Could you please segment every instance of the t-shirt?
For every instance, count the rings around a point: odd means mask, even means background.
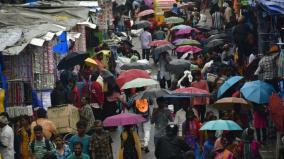
[[[14,133],[12,128],[8,125],[7,125],[5,126],[4,126],[0,132],[0,138],[1,144],[2,144],[7,147],[5,147],[5,148],[1,146],[0,149],[0,153],[3,157],[3,159],[13,159],[14,157]]]
[[[152,40],[151,32],[150,34],[148,31],[145,31],[141,33],[140,37],[141,45],[142,49],[150,49],[151,48],[150,45],[149,45]]]
[[[46,144],[45,140],[47,139],[44,138],[40,141],[36,140],[32,141],[29,145],[29,150],[32,155],[37,159],[42,159],[47,152],[54,152],[55,150],[54,146],[49,140],[48,142],[50,149],[51,150],[48,150]],[[32,149],[32,144],[34,141],[34,146]]]
[[[89,154],[89,148],[90,136],[88,135],[86,135],[83,137],[82,138],[77,135],[73,135],[70,139],[69,142],[70,142],[69,146],[72,152],[73,150],[73,144],[79,141],[80,142],[82,143],[83,147],[83,153],[88,154]]]
[[[77,157],[79,156],[75,156],[75,154],[70,155],[67,159],[90,159],[89,155],[82,153],[81,156]]]

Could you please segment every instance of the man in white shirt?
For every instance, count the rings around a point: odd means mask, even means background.
[[[143,29],[145,30],[141,33],[140,38],[142,50],[142,57],[143,59],[147,59],[149,61],[150,50],[151,46],[149,45],[152,40],[152,36],[150,32],[148,30],[150,29],[147,27]]]
[[[1,115],[0,116],[0,148],[0,152],[3,157],[3,159],[14,159],[14,133],[12,128],[8,125],[8,121],[7,117],[3,114]]]
[[[174,123],[178,125],[179,130],[178,132],[178,136],[182,136],[182,125],[183,123],[186,119],[186,111],[188,108],[188,106],[187,105],[183,105],[181,109],[177,111],[175,116]]]

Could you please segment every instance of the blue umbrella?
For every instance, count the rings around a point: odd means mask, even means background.
[[[214,121],[210,121],[204,124],[200,129],[201,130],[226,130],[233,131],[242,130],[242,129],[238,124],[231,120],[212,120]]]
[[[219,98],[228,90],[234,85],[238,82],[244,78],[245,77],[239,76],[234,76],[230,78],[223,83],[220,87],[218,91],[217,97]]]
[[[259,104],[264,104],[269,102],[269,97],[273,94],[271,93],[275,92],[274,88],[269,84],[265,82],[258,80],[256,81],[246,82],[242,88],[241,87],[241,92],[245,99],[246,99],[252,102]]]

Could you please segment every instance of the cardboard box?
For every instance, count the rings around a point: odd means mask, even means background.
[[[79,120],[80,119],[78,110],[75,106],[71,105],[64,105],[66,106],[52,107],[48,108],[48,120],[49,118],[52,122],[53,121],[57,128],[58,133],[62,134],[65,133],[76,133],[76,124]]]

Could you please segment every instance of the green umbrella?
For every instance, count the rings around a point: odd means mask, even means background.
[[[178,46],[185,45],[193,45],[191,46],[196,45],[201,45],[199,41],[196,40],[186,39],[182,41],[181,41],[175,44]]]
[[[159,84],[156,80],[143,78],[137,78],[124,84],[121,89],[137,88],[148,86],[156,85]]]
[[[184,19],[179,17],[168,17],[170,18],[166,18],[165,21],[167,24],[171,23],[172,24],[176,24],[185,22],[184,21]]]
[[[227,130],[231,131],[242,130],[242,129],[238,124],[231,120],[212,120],[214,121],[210,121],[204,124],[200,129],[201,130]]]

